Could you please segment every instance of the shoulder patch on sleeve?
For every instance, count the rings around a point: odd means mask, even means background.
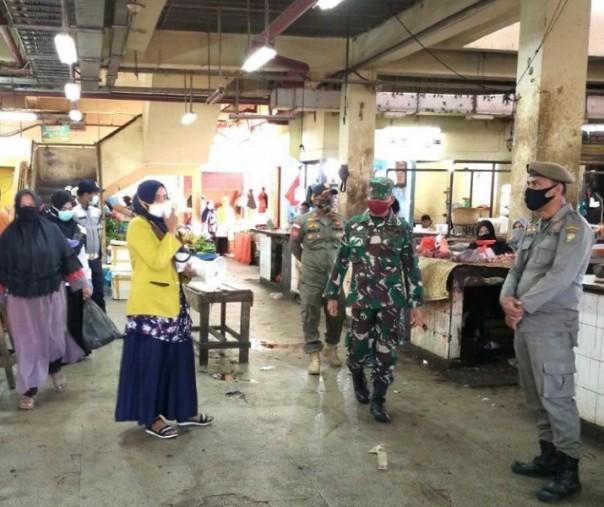
[[[565,237],[565,243],[569,243],[573,242],[576,238],[580,230],[580,227],[572,225],[571,226],[567,226],[565,229],[566,236]]]

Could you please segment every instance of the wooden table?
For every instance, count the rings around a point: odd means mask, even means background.
[[[4,309],[0,309],[0,368],[4,368],[8,384],[10,389],[15,389],[15,378],[13,370],[13,365],[16,363],[14,354],[11,354],[9,347],[10,339],[8,328],[8,321],[6,313]]]
[[[184,286],[185,296],[190,306],[200,314],[199,326],[194,326],[192,330],[199,331],[199,343],[195,342],[199,347],[199,365],[208,365],[209,349],[216,349],[239,348],[239,363],[248,363],[249,357],[250,339],[249,335],[250,325],[250,311],[253,304],[253,291],[245,289],[240,289],[223,283],[216,290],[201,282],[194,281]],[[230,303],[241,303],[240,327],[238,332],[226,324],[226,305]],[[221,307],[220,325],[211,326],[209,321],[211,306],[215,303],[219,303]],[[235,340],[229,340],[228,334],[232,336]],[[216,340],[210,341],[210,335]]]

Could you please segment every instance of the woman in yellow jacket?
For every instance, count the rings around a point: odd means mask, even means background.
[[[128,227],[127,242],[133,268],[130,293],[127,304],[127,322],[124,340],[115,417],[117,421],[135,421],[144,426],[147,433],[158,438],[167,439],[178,437],[178,430],[164,421],[176,421],[179,426],[206,426],[214,419],[210,415],[198,412],[194,356],[189,309],[184,297],[173,258],[182,246],[177,237],[177,218],[170,205],[165,187],[158,181],[150,180],[140,184],[132,204],[137,215]]]

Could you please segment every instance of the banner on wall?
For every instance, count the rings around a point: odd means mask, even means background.
[[[41,129],[42,137],[42,142],[59,142],[63,141],[65,142],[69,141],[70,133],[70,125],[42,125]]]

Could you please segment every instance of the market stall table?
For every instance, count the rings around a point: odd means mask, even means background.
[[[460,360],[462,353],[462,336],[464,320],[464,289],[471,287],[501,287],[512,264],[471,264],[459,263],[448,260],[421,257],[419,262],[425,289],[424,326],[420,328],[413,328],[411,332],[411,344],[419,352],[424,351],[448,362]]]
[[[216,349],[239,348],[239,363],[248,363],[249,357],[250,339],[249,335],[250,325],[250,311],[253,304],[253,294],[251,290],[241,289],[225,284],[221,284],[215,289],[201,282],[193,281],[183,287],[185,296],[190,306],[200,314],[199,326],[194,326],[193,330],[199,331],[199,365],[208,365],[209,349]],[[230,303],[241,303],[240,327],[238,332],[226,324],[226,306]],[[220,326],[211,326],[209,322],[211,305],[218,302],[221,306]],[[217,341],[210,341],[210,335]],[[228,334],[235,340],[229,340]]]

